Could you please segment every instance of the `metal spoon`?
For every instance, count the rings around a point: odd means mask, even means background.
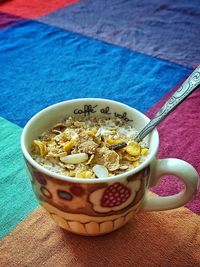
[[[183,83],[167,102],[164,105],[155,115],[151,121],[144,127],[134,139],[136,142],[140,142],[146,136],[167,116],[180,104],[184,101],[184,99],[188,97],[200,84],[200,64],[192,73]]]

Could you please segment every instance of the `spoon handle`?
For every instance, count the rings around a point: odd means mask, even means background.
[[[164,105],[155,115],[151,121],[143,128],[135,138],[134,141],[139,142],[156,127],[157,123],[158,124],[169,114],[181,103],[200,85],[200,66],[198,66],[192,73],[183,83],[178,89]]]

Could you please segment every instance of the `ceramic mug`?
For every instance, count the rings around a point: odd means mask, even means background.
[[[100,235],[111,232],[119,228],[125,224],[132,218],[134,214],[140,211],[157,211],[173,209],[184,205],[194,196],[198,188],[198,175],[195,169],[188,163],[180,159],[170,158],[161,160],[157,159],[157,153],[159,145],[159,136],[156,129],[149,135],[149,153],[145,161],[135,168],[122,174],[107,178],[93,179],[85,179],[69,177],[52,172],[46,169],[33,160],[30,154],[30,148],[33,140],[37,138],[43,132],[69,116],[88,116],[117,117],[134,126],[139,131],[149,122],[149,118],[138,111],[124,104],[110,100],[89,98],[87,99],[78,99],[62,102],[51,106],[41,111],[32,118],[30,120],[24,128],[21,139],[21,144],[24,157],[31,180],[34,193],[42,206],[46,209],[57,224],[61,227],[71,232],[83,235]],[[149,188],[155,185],[163,174],[172,174],[178,177],[185,185],[184,189],[179,193],[172,196],[164,197],[151,196],[148,192]]]

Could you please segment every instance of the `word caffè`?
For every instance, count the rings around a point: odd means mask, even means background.
[[[74,114],[79,115],[81,115],[88,116],[97,112],[98,105],[85,104],[82,109],[81,109],[78,108],[74,109]],[[124,112],[122,114],[115,112],[113,113],[115,117],[119,118],[127,122],[133,121],[128,118],[127,119],[127,114],[128,113]],[[111,115],[112,113],[110,111],[110,107],[108,106],[104,107],[106,108],[101,108],[100,111],[100,113],[107,115]]]

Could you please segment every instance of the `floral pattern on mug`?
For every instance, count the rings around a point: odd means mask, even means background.
[[[136,181],[132,181],[118,182],[110,184],[105,190],[105,188],[101,189],[95,191],[90,194],[89,199],[93,206],[93,209],[97,212],[105,213],[113,211],[117,211],[123,209],[128,206],[131,202],[133,202],[136,196],[136,194],[139,190],[141,185],[141,181],[139,180],[134,180]]]

